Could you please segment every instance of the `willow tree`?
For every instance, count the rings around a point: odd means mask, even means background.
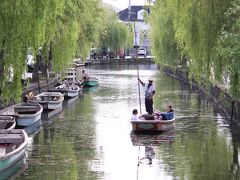
[[[85,0],[84,2],[80,1],[81,7],[79,7],[78,19],[80,23],[80,32],[78,36],[78,46],[77,55],[82,57],[86,57],[89,53],[91,47],[94,46],[96,47],[98,45],[101,33],[103,32],[104,26],[104,22],[105,10],[98,0],[91,0],[89,1]]]
[[[105,13],[105,17],[104,22],[105,22],[103,31],[102,31],[99,42],[99,46],[105,48],[110,48],[116,52],[119,48],[129,47],[131,43],[132,46],[133,34],[131,31],[131,28],[125,24],[124,24],[118,20],[117,16],[113,11],[109,10],[108,9]]]
[[[153,52],[153,54],[157,57],[156,61],[160,64],[175,65],[177,65],[177,61],[179,60],[179,52],[177,48],[177,44],[175,40],[175,31],[173,23],[173,17],[174,19],[172,12],[168,9],[164,7],[168,6],[166,1],[156,1],[152,9],[151,10],[150,20],[149,21],[151,26],[150,31],[151,44]]]
[[[28,46],[34,48],[39,45],[42,39],[42,34],[40,30],[43,22],[43,17],[40,11],[46,1],[33,1],[7,0],[3,0],[0,4],[0,55],[0,68],[1,66],[0,75],[0,82],[1,97],[3,101],[7,101],[11,99],[18,99],[21,92],[21,78],[24,71],[26,67],[25,62],[26,55]],[[9,79],[9,75],[13,77]]]
[[[27,50],[30,46],[36,52],[41,46],[43,50],[42,55],[45,62],[51,57],[52,59],[52,67],[54,71],[59,71],[65,68],[75,55],[85,55],[87,50],[93,42],[97,41],[101,24],[99,20],[102,9],[101,10],[99,1],[95,0],[47,0],[37,1],[27,0],[23,1],[19,0],[3,0],[0,5],[0,77],[1,85],[0,83],[1,99],[2,101],[19,100],[22,91],[21,82],[22,75],[26,68],[25,60],[26,58]]]
[[[220,79],[220,81],[223,76],[223,73],[226,73],[228,76],[225,78],[229,78],[230,82],[231,82],[230,91],[233,96],[239,99],[240,97],[240,0],[235,0],[232,5],[225,14],[228,20],[223,26],[222,28],[220,37],[218,39],[217,47],[217,51],[219,56],[218,60],[215,63],[218,70],[220,70],[216,72],[222,72],[221,74],[219,73],[218,79]]]
[[[170,65],[174,62],[177,63],[181,63],[181,61],[176,61],[176,54],[181,53],[181,57],[186,57],[188,66],[186,70],[188,70],[190,77],[193,77],[200,82],[207,83],[207,84],[216,80],[216,78],[222,77],[222,70],[219,65],[227,66],[227,64],[220,63],[218,54],[217,41],[221,34],[221,29],[224,23],[229,22],[232,24],[232,19],[228,16],[224,14],[231,5],[232,0],[176,0],[156,0],[152,9],[150,20],[152,28],[151,34],[152,40],[152,44],[155,54],[158,58],[159,63]],[[231,81],[231,85],[236,84],[236,80]],[[239,73],[236,73],[232,76],[235,76]],[[237,19],[234,15],[233,19]],[[238,8],[239,6],[239,1],[235,1],[238,2]]]

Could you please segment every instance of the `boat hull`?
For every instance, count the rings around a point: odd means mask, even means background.
[[[98,80],[91,80],[87,81],[84,81],[83,84],[84,87],[91,87],[99,85],[98,84]]]
[[[63,95],[66,97],[70,97],[70,98],[78,96],[79,92],[79,90],[77,91],[68,91]]]
[[[19,116],[17,119],[17,125],[20,126],[30,126],[34,124],[39,121],[40,121],[41,117],[41,113],[35,116],[30,116],[30,114],[27,118],[27,116],[23,117]]]
[[[131,121],[132,127],[132,131],[137,132],[160,132],[167,131],[173,128],[174,126],[174,124],[175,118],[171,120],[141,120]]]
[[[46,102],[42,101],[40,102],[39,102],[43,107],[44,110],[54,110],[62,107],[62,101],[61,103],[57,102],[56,103],[54,102],[48,102],[44,101]]]
[[[0,155],[0,173],[5,170],[12,166],[22,158],[25,156],[25,151],[27,143],[28,136],[24,130],[16,129],[18,130],[9,130],[11,131],[5,130],[6,131],[1,130],[0,133],[0,142],[5,141],[5,137],[7,133],[4,132],[12,132],[17,133],[22,135],[24,139],[23,143],[16,149],[6,154],[2,155]]]
[[[0,172],[4,171],[5,170],[14,165],[17,161],[25,156],[25,148],[23,149],[17,154],[4,160],[0,160]]]
[[[59,92],[63,94],[65,98],[66,97],[70,98],[78,96],[80,90],[79,86],[75,85],[72,89],[72,87],[66,87],[66,85],[61,85],[59,86],[58,86],[54,89],[48,91],[51,92]]]

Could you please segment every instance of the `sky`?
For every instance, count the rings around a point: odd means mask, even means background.
[[[102,0],[104,3],[112,5],[117,8],[117,9],[122,10],[128,7],[129,1],[130,0]],[[144,1],[146,0],[131,0],[131,5],[144,5]]]

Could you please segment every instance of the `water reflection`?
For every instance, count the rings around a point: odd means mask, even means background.
[[[98,86],[95,86],[91,87],[84,87],[82,90],[83,95],[84,94],[94,92],[97,90]]]
[[[23,127],[16,127],[19,129],[24,129],[28,135],[31,135],[38,132],[41,128],[42,122],[40,119],[39,121],[38,121],[35,123],[29,126]]]
[[[145,156],[142,158],[141,158],[139,163],[143,163],[143,160],[147,159],[149,161],[148,164],[152,164],[152,161],[155,157],[155,152],[153,148],[154,147],[146,146],[145,147]]]
[[[74,104],[78,99],[79,101],[79,96],[74,97],[65,99],[64,98],[63,104],[63,108],[64,108],[68,106],[74,105]]]
[[[41,118],[43,122],[44,120],[44,123],[47,123],[45,121],[51,121],[52,119],[53,118],[59,114],[63,111],[63,108],[62,107],[54,110],[48,111],[43,112]]]
[[[163,143],[167,143],[172,144],[170,143],[174,142],[175,136],[175,132],[173,128],[172,130],[165,132],[164,132],[160,134],[137,134],[132,131],[130,135],[133,146],[157,146]]]

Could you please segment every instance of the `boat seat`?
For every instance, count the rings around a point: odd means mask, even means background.
[[[19,107],[15,108],[15,112],[20,113],[22,113],[27,112],[25,113],[30,112],[35,112],[36,113],[38,109],[36,106],[27,107],[26,105],[26,107],[22,106],[24,107]]]
[[[21,134],[0,134],[0,144],[10,144],[15,143],[13,144],[22,143],[23,141],[23,135]]]
[[[15,113],[20,114],[35,114],[38,110],[39,109],[35,106],[22,106],[20,107],[15,107],[14,109]]]

